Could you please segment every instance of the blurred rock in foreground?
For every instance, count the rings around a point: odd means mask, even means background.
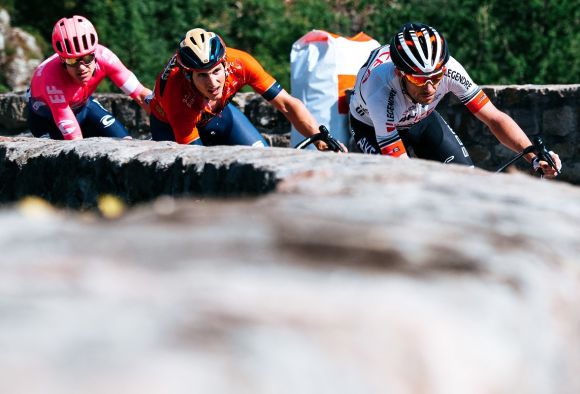
[[[33,173],[42,167],[47,200],[60,188],[90,199],[99,192],[142,198],[142,202],[116,220],[99,219],[94,213],[58,210],[37,199],[26,199],[0,211],[0,393],[242,393],[246,394],[425,393],[447,394],[580,393],[580,188],[560,183],[543,181],[522,175],[495,175],[487,172],[421,161],[276,149],[260,150],[244,147],[199,148],[149,142],[88,140],[72,143],[50,141],[43,145],[23,139],[0,143],[2,193],[23,186],[31,176],[31,190],[42,185]],[[193,197],[186,199],[140,195],[131,184],[148,185],[140,175],[153,178],[158,191]],[[202,196],[195,192],[203,179],[214,192]],[[210,196],[239,196],[223,200]],[[156,178],[154,169],[166,172]],[[13,193],[14,201],[25,194]]]

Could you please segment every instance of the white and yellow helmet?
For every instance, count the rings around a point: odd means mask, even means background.
[[[201,28],[197,28],[189,30],[179,44],[176,58],[179,65],[188,70],[196,71],[209,69],[225,60],[225,45],[220,36],[212,32],[209,32]]]

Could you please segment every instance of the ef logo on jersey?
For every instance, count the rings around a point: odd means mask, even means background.
[[[49,86],[46,86],[46,91],[49,99],[52,103],[56,104],[65,103],[66,101],[63,90],[60,89],[55,86],[51,85],[47,85]]]

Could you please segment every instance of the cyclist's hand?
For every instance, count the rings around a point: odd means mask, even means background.
[[[542,171],[541,172],[545,178],[553,178],[557,176],[562,167],[561,161],[558,155],[555,152],[551,151],[549,153],[555,165],[556,169],[551,166],[546,160],[540,160],[537,156],[532,162],[533,167],[536,172]]]
[[[329,150],[329,148],[327,144],[323,141],[319,140],[320,141],[316,141],[313,143],[317,149],[317,150],[321,151],[325,151]]]
[[[327,143],[321,140],[314,142],[314,144],[319,151],[329,151],[330,149]],[[338,141],[337,141],[340,145],[343,148],[344,152],[348,152],[348,150],[345,145],[342,142]],[[340,153],[342,152],[337,152]]]

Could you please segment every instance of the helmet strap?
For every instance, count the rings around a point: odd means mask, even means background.
[[[413,104],[417,104],[418,103],[408,92],[407,87],[407,83],[408,83],[406,79],[403,75],[399,73],[399,77],[402,83],[401,82],[402,90],[403,94],[407,96],[413,103]]]

